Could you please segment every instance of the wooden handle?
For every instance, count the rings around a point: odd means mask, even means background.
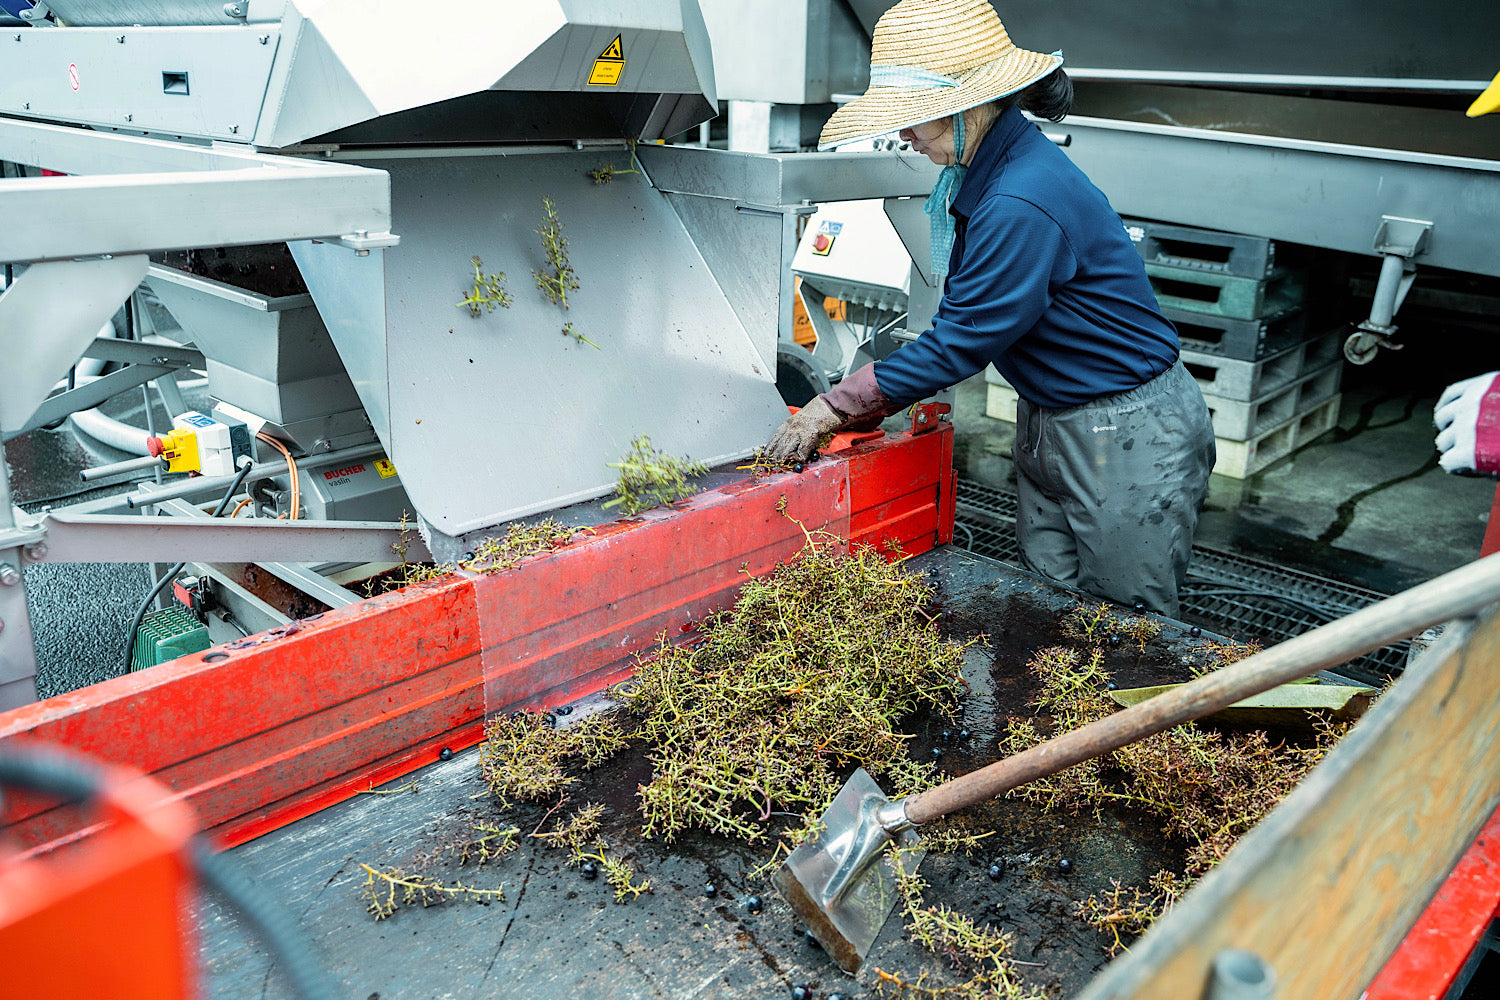
[[[1500,553],[1472,563],[1112,715],[904,800],[907,819],[917,826],[1139,740],[1183,722],[1200,718],[1261,692],[1349,660],[1453,618],[1469,615],[1500,599]]]

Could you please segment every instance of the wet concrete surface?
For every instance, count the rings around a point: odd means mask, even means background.
[[[963,981],[946,963],[909,942],[898,916],[887,923],[857,980],[846,976],[813,944],[766,878],[751,877],[773,849],[694,831],[667,843],[642,837],[634,789],[649,777],[650,765],[638,747],[587,774],[571,794],[571,808],[594,800],[610,807],[604,835],[611,855],[630,861],[654,891],[625,904],[614,903],[604,878],[588,882],[566,864],[567,853],[526,837],[517,852],[482,867],[460,866],[439,848],[464,838],[475,820],[499,821],[525,832],[550,828],[549,803],[502,810],[485,795],[474,748],[386,787],[417,786],[393,795],[361,795],[236,849],[233,854],[289,911],[344,995],[359,998],[496,997],[786,997],[793,985],[808,985],[814,995],[870,996],[878,968],[938,984]],[[1180,867],[1181,855],[1150,822],[1119,813],[1096,819],[1046,813],[1024,802],[996,801],[969,811],[958,822],[977,832],[994,831],[972,857],[928,855],[920,871],[931,887],[926,898],[1014,934],[1014,956],[1026,981],[1060,996],[1073,995],[1107,962],[1105,937],[1072,916],[1073,903],[1117,880],[1140,883],[1162,867]],[[1023,667],[1032,650],[1061,642],[1058,620],[1076,604],[1073,596],[1025,573],[947,548],[912,560],[912,568],[930,573],[946,612],[942,628],[953,637],[988,636],[970,650],[963,670],[971,688],[954,717],[916,716],[906,722],[918,760],[941,748],[940,767],[955,775],[995,760],[998,729],[1007,714],[1031,714],[1032,685]],[[210,900],[200,908],[208,996],[223,998],[288,996],[269,959],[232,913]],[[504,903],[456,901],[427,909],[412,905],[377,923],[364,910],[361,863],[506,890]],[[1161,636],[1142,653],[1131,647],[1110,649],[1108,667],[1122,686],[1184,679],[1200,640],[1164,621]],[[763,899],[759,914],[746,904],[752,894]],[[992,863],[1004,869],[997,881],[987,877]]]

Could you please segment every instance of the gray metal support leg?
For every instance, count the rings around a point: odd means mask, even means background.
[[[1430,221],[1384,216],[1375,236],[1374,250],[1382,256],[1382,266],[1374,293],[1370,315],[1344,343],[1345,357],[1354,364],[1366,364],[1373,360],[1380,347],[1399,349],[1401,345],[1392,339],[1397,330],[1395,318],[1415,279],[1416,266],[1412,259],[1425,250],[1433,225]]]
[[[22,569],[24,556],[24,545],[18,544],[0,549],[0,712],[36,701],[36,660]],[[7,464],[0,454],[0,539],[14,532],[17,527],[12,507]]]

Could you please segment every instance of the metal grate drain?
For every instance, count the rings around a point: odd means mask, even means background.
[[[1384,594],[1196,544],[1188,578],[1181,593],[1183,617],[1199,620],[1223,635],[1260,640],[1267,645],[1290,638],[1385,598]],[[1020,567],[1021,563],[1015,532],[1016,499],[1013,493],[959,477],[954,543],[975,553]],[[1409,642],[1385,647],[1342,667],[1338,671],[1367,682],[1380,682],[1404,670]]]

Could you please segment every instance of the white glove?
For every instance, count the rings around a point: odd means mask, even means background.
[[[1496,406],[1500,401],[1500,385],[1496,384],[1500,372],[1491,372],[1450,384],[1439,397],[1434,413],[1434,423],[1438,432],[1434,443],[1440,454],[1439,464],[1446,472],[1462,474],[1500,474],[1500,464],[1496,460],[1496,452],[1500,445],[1500,426],[1496,426]]]

